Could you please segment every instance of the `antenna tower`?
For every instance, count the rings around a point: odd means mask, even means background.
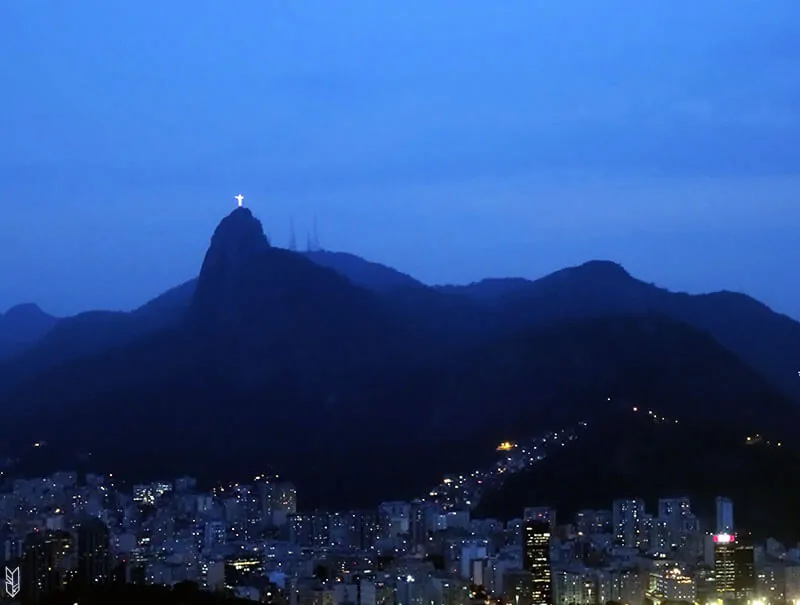
[[[293,251],[297,251],[297,246],[296,241],[294,223],[292,216],[290,219],[290,231],[289,250]]]
[[[321,248],[319,243],[319,239],[317,225],[317,219],[315,214],[313,224],[313,230],[312,243],[314,251],[319,251]]]

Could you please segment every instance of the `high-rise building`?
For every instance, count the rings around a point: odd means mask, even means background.
[[[736,570],[735,561],[735,548],[736,550],[735,538],[733,534],[717,534],[713,536],[714,542],[714,577],[717,594],[719,598],[724,600],[735,598],[736,587],[735,584]]]
[[[428,542],[429,536],[427,524],[427,517],[429,506],[427,503],[416,501],[411,503],[410,522],[409,530],[412,546],[417,548],[425,546]]]
[[[392,538],[399,535],[408,533],[410,525],[411,507],[410,503],[399,501],[397,502],[385,502],[380,504],[378,511],[379,520],[381,527],[381,533],[383,538]]]
[[[662,562],[661,564],[656,564],[650,572],[645,602],[659,603],[668,602],[674,602],[693,603],[697,602],[697,591],[694,579],[691,575],[687,574],[673,563]]]
[[[488,558],[488,544],[486,540],[468,540],[461,543],[461,550],[459,558],[460,564],[461,578],[465,580],[470,580],[474,575],[475,568],[474,563],[479,562],[485,562]],[[484,585],[482,583],[477,585]]]
[[[206,522],[204,529],[203,545],[206,550],[211,550],[218,546],[226,543],[227,533],[227,527],[225,522],[221,520],[211,520]]]
[[[630,548],[641,548],[646,541],[645,512],[645,505],[643,501],[638,499],[618,499],[613,502],[613,510],[612,514],[615,539],[620,545]]]
[[[623,603],[643,603],[645,597],[646,571],[635,569],[615,569],[611,568],[597,572],[597,603],[606,603],[611,600]]]
[[[557,605],[572,605],[578,603],[594,603],[598,602],[598,598],[597,579],[584,570],[562,570],[554,571],[554,603]]]
[[[613,521],[611,511],[603,510],[593,510],[587,509],[577,512],[575,519],[575,525],[578,532],[585,534],[605,533],[609,531]]]
[[[5,566],[16,566],[24,551],[24,541],[20,539],[7,523],[0,527],[0,565]]]
[[[313,541],[313,534],[312,517],[309,515],[296,514],[291,516],[288,520],[289,538],[290,543],[303,547],[311,546]]]
[[[378,527],[377,513],[374,511],[350,511],[345,516],[345,520],[347,536],[347,544],[352,547],[359,549],[365,550],[372,546],[378,534]]]
[[[549,521],[528,520],[523,523],[523,569],[531,575],[531,583],[530,604],[535,605],[553,605],[550,552],[550,545],[551,533]]]
[[[21,573],[23,583],[23,598],[26,603],[37,603],[46,597],[59,591],[64,585],[66,581],[66,568],[63,561],[72,553],[72,537],[68,532],[37,532],[28,536],[25,542],[25,549]]]
[[[78,528],[77,535],[78,549],[78,581],[80,585],[87,586],[101,585],[110,582],[111,571],[110,566],[111,562],[109,549],[110,537],[108,526],[99,519],[93,518],[82,523]]]
[[[534,593],[532,573],[515,569],[513,570],[507,570],[503,575],[504,594],[506,602],[522,605],[531,605],[531,597]],[[452,600],[454,603],[459,601]]]
[[[689,522],[692,517],[690,501],[688,497],[681,497],[677,498],[665,498],[659,499],[658,506],[658,520],[664,522],[666,529],[667,546],[674,548],[681,546],[688,531],[688,526]]]
[[[669,522],[683,518],[691,514],[690,498],[686,497],[679,497],[677,498],[660,498],[658,504],[658,518]]]
[[[757,577],[755,569],[755,559],[754,548],[752,544],[746,536],[737,539],[734,554],[734,563],[735,569],[734,582],[735,592],[737,600],[744,602],[750,601],[754,598],[757,586]]]
[[[311,516],[312,538],[312,544],[317,547],[322,548],[329,547],[331,543],[331,531],[330,514],[326,512],[316,512]]]
[[[717,534],[733,534],[734,530],[733,503],[731,499],[726,497],[717,497],[715,502],[716,504],[716,530]]]
[[[257,483],[259,496],[261,503],[261,510],[262,518],[275,526],[281,527],[285,525],[290,517],[297,513],[297,493],[294,485],[287,482],[279,482],[266,479]]]

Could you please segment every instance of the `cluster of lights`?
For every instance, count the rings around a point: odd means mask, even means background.
[[[675,424],[679,424],[679,420],[673,420],[671,421],[664,416],[660,416],[653,411],[649,409],[647,413],[655,422],[671,422]],[[632,407],[634,412],[638,412],[640,408],[636,407]]]
[[[757,444],[764,443],[768,446],[772,446],[773,444],[771,441],[764,441],[763,437],[759,434],[752,436],[748,436],[745,441],[747,445],[753,445]],[[778,442],[774,444],[776,447],[782,447],[782,442]]]
[[[497,461],[494,467],[489,470],[477,470],[470,473],[468,477],[461,475],[457,477],[445,477],[440,485],[428,492],[429,497],[438,499],[446,508],[462,502],[471,507],[475,501],[474,491],[493,479],[499,479],[525,469],[544,459],[546,453],[533,453],[541,448],[556,446],[566,447],[567,443],[576,440],[577,436],[574,432],[566,430],[554,431],[533,439],[530,445],[524,447],[517,443],[507,440],[503,441],[496,447],[496,451],[510,453],[504,459]],[[584,428],[589,425],[585,422],[579,422],[578,427]]]

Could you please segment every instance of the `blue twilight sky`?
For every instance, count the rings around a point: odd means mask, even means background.
[[[782,0],[112,0],[0,1],[0,309],[33,300],[51,313],[66,314],[93,308],[129,309],[197,273],[213,228],[235,205],[232,196],[241,191],[277,245],[286,245],[292,216],[301,243],[316,214],[322,246],[386,263],[428,282],[470,282],[486,276],[536,276],[593,258],[617,260],[636,276],[670,288],[698,292],[724,288],[748,292],[779,310],[800,318],[800,76],[800,1]]]

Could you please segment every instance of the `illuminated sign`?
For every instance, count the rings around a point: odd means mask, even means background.
[[[718,534],[714,535],[714,542],[718,544],[729,544],[734,542],[734,536],[730,534]]]

